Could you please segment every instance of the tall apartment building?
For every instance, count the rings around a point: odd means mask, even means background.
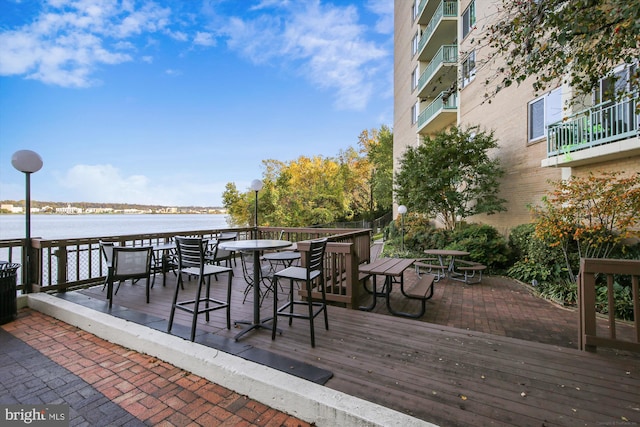
[[[487,52],[471,43],[494,17],[500,0],[395,0],[394,77],[394,152],[395,165],[407,146],[418,144],[425,135],[432,135],[453,125],[478,125],[487,130],[494,130],[499,147],[492,155],[498,157],[506,173],[501,182],[501,197],[507,200],[507,212],[470,218],[469,221],[491,224],[506,234],[513,226],[532,221],[528,205],[537,204],[550,188],[549,180],[558,180],[599,171],[624,171],[626,175],[640,171],[639,115],[635,112],[639,100],[637,91],[622,101],[607,100],[606,93],[610,93],[611,79],[603,78],[599,90],[584,99],[580,106],[567,107],[566,101],[574,97],[570,87],[560,86],[543,94],[535,95],[530,81],[504,89],[487,104],[485,80],[495,74],[496,65],[487,61]],[[616,89],[629,91],[628,83],[629,67],[619,67],[613,71],[621,78],[616,81]]]

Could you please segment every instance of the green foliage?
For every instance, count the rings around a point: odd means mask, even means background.
[[[508,246],[510,250],[510,264],[512,264],[507,271],[507,275],[523,282],[530,283],[534,280],[540,283],[560,281],[564,273],[564,258],[562,252],[559,248],[550,246],[535,235],[535,223],[517,225],[510,231]]]
[[[615,306],[615,314],[616,318],[628,320],[633,320],[633,303],[632,288],[629,286],[624,286],[618,282],[614,282],[613,286]],[[605,285],[597,288],[596,293],[596,310],[603,314],[609,314],[608,301],[608,287]]]
[[[433,137],[427,136],[417,147],[409,146],[399,160],[399,170],[395,176],[395,189],[397,202],[407,206],[409,211],[441,220],[447,229],[453,229],[458,220],[477,214],[490,214],[505,210],[504,206],[505,200],[498,197],[499,179],[504,173],[497,159],[489,159],[488,150],[498,147],[493,132],[480,131],[478,125],[464,129],[456,127],[440,132]]]
[[[538,290],[541,297],[569,306],[573,306],[577,304],[577,282],[565,279],[551,282],[542,282],[539,286]]]
[[[365,153],[371,169],[370,174],[370,203],[374,206],[370,206],[371,213],[375,215],[385,213],[391,210],[393,201],[392,197],[393,187],[393,134],[389,128],[383,125],[379,130],[373,129],[369,131],[366,130],[362,132],[359,138],[359,144],[363,153]]]
[[[474,261],[481,263],[487,266],[489,270],[495,270],[505,267],[508,259],[508,248],[505,238],[494,227],[484,224],[470,224],[460,226],[454,230],[451,236],[452,242],[445,249],[463,250],[470,253],[469,258]]]
[[[631,64],[640,56],[638,41],[640,30],[637,1],[621,0],[547,0],[543,1],[503,0],[496,19],[481,36],[471,41],[480,47],[489,46],[491,53],[485,64],[505,63],[500,67],[492,67],[491,75],[485,83],[492,88],[486,96],[490,97],[502,89],[515,83],[519,84],[534,75],[533,87],[535,91],[541,92],[554,87],[566,80],[579,94],[587,95],[597,88],[599,79],[611,72],[612,68],[622,63]],[[637,86],[639,76],[637,70],[631,77],[632,86]]]

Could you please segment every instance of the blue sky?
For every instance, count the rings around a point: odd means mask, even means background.
[[[234,182],[240,191],[246,191],[253,179],[262,177],[264,159],[291,161],[302,155],[336,156],[340,150],[356,146],[361,131],[393,124],[393,0],[4,0],[0,2],[0,199],[24,199],[24,175],[11,167],[11,156],[16,150],[27,149],[40,153],[45,166],[31,177],[32,200],[140,203],[145,204],[219,206],[226,182]]]

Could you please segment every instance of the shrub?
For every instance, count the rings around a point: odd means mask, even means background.
[[[469,252],[472,260],[486,265],[491,270],[505,268],[508,260],[508,252],[509,252],[505,238],[492,226],[484,224],[469,224],[460,227],[453,231],[451,238],[452,242],[446,247],[447,249],[462,250]]]
[[[555,301],[564,305],[569,305],[573,306],[577,304],[577,283],[566,279],[556,280],[558,281],[540,283],[538,291],[539,291],[541,297]]]

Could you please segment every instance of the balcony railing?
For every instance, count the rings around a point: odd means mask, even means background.
[[[423,86],[429,82],[434,74],[441,65],[450,65],[457,66],[458,52],[457,45],[443,45],[438,51],[420,76],[418,84],[419,90],[422,90]]]
[[[450,93],[446,92],[441,92],[439,96],[420,113],[418,117],[418,130],[423,127],[436,117],[437,114],[444,110],[456,111],[457,107],[457,92]]]
[[[568,117],[562,121],[549,125],[547,143],[547,157],[566,155],[576,151],[630,138],[640,134],[638,109],[639,103],[639,95],[635,94],[634,96],[616,103],[608,102],[602,103]]]
[[[422,51],[424,47],[427,43],[440,23],[443,18],[457,18],[457,2],[442,1],[436,9],[432,18],[425,28],[418,45],[418,52]]]

